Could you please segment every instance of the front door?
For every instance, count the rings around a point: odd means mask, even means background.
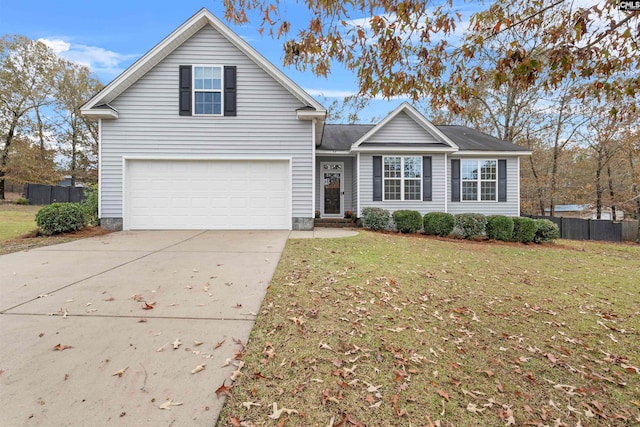
[[[343,163],[326,163],[322,162],[322,200],[323,216],[328,216],[343,217],[343,195],[344,197],[342,176],[343,172]]]

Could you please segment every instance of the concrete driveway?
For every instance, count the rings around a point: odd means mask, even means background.
[[[236,370],[234,357],[246,342],[263,298],[289,234],[285,231],[146,231],[115,233],[96,238],[0,256],[0,425],[84,426],[89,425],[173,426],[214,425],[224,398],[217,399],[215,391]],[[203,371],[191,372],[203,365]]]

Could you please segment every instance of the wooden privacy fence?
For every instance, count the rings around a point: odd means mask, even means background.
[[[82,202],[85,198],[84,187],[57,186],[38,184],[34,184],[26,183],[24,192],[25,196],[31,205],[46,205],[58,202]]]
[[[638,228],[638,220],[633,220],[620,222],[616,222],[609,220],[598,220],[574,218],[539,216],[530,216],[534,219],[548,219],[558,225],[560,232],[560,237],[564,239],[579,240],[593,240],[618,242],[623,241],[635,241]]]

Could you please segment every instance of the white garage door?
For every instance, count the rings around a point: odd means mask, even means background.
[[[288,161],[244,161],[226,160],[204,161],[155,160],[128,160],[125,179],[125,229],[289,229],[291,225],[290,170]]]

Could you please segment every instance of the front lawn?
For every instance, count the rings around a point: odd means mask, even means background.
[[[219,419],[218,426],[467,426],[474,425],[625,426],[640,423],[640,246],[563,241],[555,245],[529,245],[489,244],[365,232],[354,238],[289,240],[245,351],[237,353],[244,363]]]
[[[19,205],[8,203],[0,203],[0,242],[14,238],[36,230],[37,226],[35,222],[35,215],[42,206]]]

